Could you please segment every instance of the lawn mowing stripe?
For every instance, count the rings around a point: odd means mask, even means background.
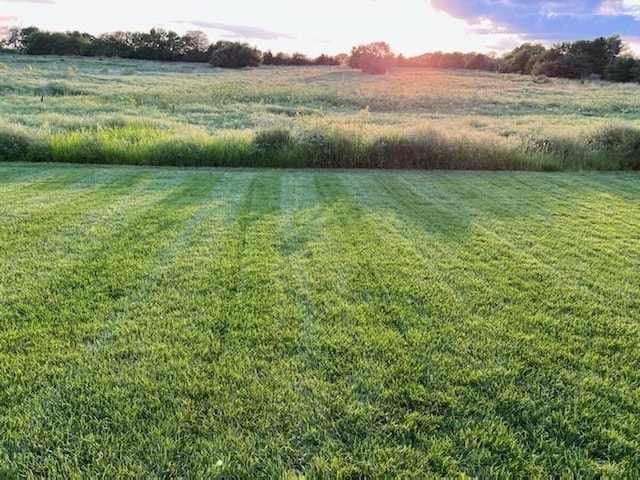
[[[480,244],[479,246],[480,250],[472,253],[466,260],[463,265],[473,265],[473,259],[478,259],[477,255],[482,253],[482,251],[486,248],[486,244]],[[433,247],[433,237],[429,236],[423,241],[416,242],[417,245],[425,245],[429,252],[428,255],[431,256],[430,250],[431,251]],[[623,384],[624,385],[633,385],[638,383],[638,376],[627,376],[627,379],[621,378],[619,379],[623,382],[620,388],[624,388]],[[626,335],[628,336],[630,334],[632,339],[637,339],[637,331],[632,330],[628,330],[628,327],[621,332],[623,336]],[[486,298],[491,296],[491,291],[483,292],[480,290],[480,298]],[[450,259],[455,265],[454,258],[455,260],[454,250],[447,255],[445,257]],[[494,289],[496,285],[495,282],[496,279],[487,279],[486,285],[492,285]],[[405,212],[407,210],[406,205],[408,204],[403,202],[402,209],[398,209],[398,213],[399,211]],[[425,212],[424,218],[427,223],[430,219],[430,216]],[[513,269],[515,266],[515,270],[512,270],[515,274],[518,270],[515,263],[512,267],[504,267]],[[632,343],[638,340],[632,340],[632,342],[626,344],[625,348],[629,349]],[[463,278],[461,277],[453,277],[451,281],[456,282],[456,280],[459,282],[458,278]],[[472,372],[467,372],[469,378],[473,378]],[[625,414],[621,412],[621,416],[617,417],[622,419]],[[486,328],[486,318],[483,318],[483,322]],[[507,260],[498,255],[501,261]],[[380,224],[385,221],[381,217]],[[456,239],[456,243],[460,243],[460,239]],[[461,325],[458,325],[458,332],[460,329]],[[374,189],[368,188],[366,190],[372,190]],[[401,191],[401,189],[398,189],[394,191]],[[431,229],[427,229],[427,231],[431,232]],[[387,205],[382,199],[383,204]],[[377,177],[378,180],[383,177]],[[626,422],[620,422],[624,425]],[[566,329],[566,325],[562,327]],[[507,253],[509,250],[507,247]],[[538,322],[540,319],[538,316]],[[463,291],[467,289],[462,289]],[[484,355],[480,357],[481,359]],[[379,191],[379,189],[375,191]],[[614,336],[612,333],[612,337]]]
[[[569,203],[581,199],[579,180],[565,192],[572,175],[551,182],[544,176],[369,172],[153,169],[153,180],[144,186],[144,208],[98,215],[95,230],[69,225],[62,230],[85,238],[86,243],[63,252],[55,229],[48,252],[52,262],[69,258],[61,273],[96,276],[95,291],[115,285],[118,295],[99,302],[95,322],[74,326],[78,338],[63,324],[39,334],[29,351],[40,357],[16,358],[8,351],[1,367],[13,375],[0,397],[0,474],[143,476],[403,476],[504,476],[515,473],[536,477],[563,470],[584,474],[637,472],[639,413],[638,333],[628,314],[633,314],[632,289],[617,298],[630,300],[618,310],[575,280],[569,265],[584,254],[576,250],[589,222],[610,227],[599,206],[563,231],[559,221],[545,232],[525,221],[543,218],[566,192]],[[625,278],[595,277],[607,264],[598,262],[587,276],[595,287],[624,285]],[[567,258],[556,252],[563,232],[571,246]],[[587,236],[586,250],[597,251],[603,239]],[[36,392],[21,406],[16,387]],[[564,292],[585,305],[562,305]],[[80,304],[90,302],[79,289],[70,288]],[[125,205],[141,193],[128,189],[122,201]],[[536,238],[537,250],[522,252],[530,238]],[[580,313],[595,308],[595,322]],[[529,186],[511,190],[524,177]],[[615,242],[634,235],[631,229]],[[615,250],[605,252],[615,261]]]
[[[396,267],[385,258],[389,253],[376,247],[376,222],[355,214],[345,217],[346,212],[357,210],[348,208],[346,199],[342,199],[341,205],[345,210],[336,216],[340,228],[326,228],[331,232],[336,232],[336,237],[321,242],[342,245],[337,250],[345,249],[345,258],[336,258],[332,270],[342,270],[348,284],[355,266],[358,277],[365,277],[370,288],[366,301],[358,301],[337,282],[338,297],[331,302],[339,304],[339,296],[345,296],[348,303],[354,303],[354,309],[346,309],[340,317],[331,319],[331,341],[323,331],[319,332],[320,340],[318,344],[326,349],[319,352],[324,375],[335,393],[327,406],[329,417],[341,419],[334,434],[338,438],[347,462],[374,474],[375,468],[384,470],[385,462],[376,465],[374,470],[367,470],[366,459],[381,453],[372,451],[365,445],[357,447],[360,438],[365,438],[375,430],[386,432],[390,441],[387,462],[392,460],[395,447],[402,446],[405,457],[415,462],[425,471],[433,470],[442,474],[449,472],[448,467],[429,464],[422,452],[442,447],[417,433],[423,428],[434,433],[442,428],[440,414],[452,409],[455,396],[443,395],[438,406],[438,399],[432,398],[415,404],[432,413],[410,412],[419,415],[419,422],[410,427],[405,423],[409,421],[406,410],[397,410],[398,401],[406,405],[407,397],[420,396],[410,390],[397,390],[397,381],[415,376],[411,360],[415,353],[397,332],[395,325],[404,312],[395,310],[385,312],[383,306],[388,300],[388,285],[375,277],[376,268],[386,262],[388,272],[394,271]],[[350,248],[357,249],[360,260],[356,265],[348,261]],[[429,364],[446,365],[447,357],[430,357]],[[510,456],[515,463],[519,457],[515,450],[509,448]],[[331,364],[331,359],[347,357],[344,363]],[[433,351],[433,345],[425,344],[422,351]],[[395,257],[402,264],[406,260],[400,255]],[[405,441],[397,436],[404,431]],[[451,467],[457,462],[450,457]],[[443,349],[442,343],[434,349]],[[344,337],[338,336],[343,330]],[[402,300],[398,304],[406,305]]]
[[[18,201],[1,208],[7,220],[0,225],[0,237],[5,251],[29,250],[31,248],[37,248],[41,251],[52,248],[49,238],[56,239],[64,230],[77,228],[76,222],[84,223],[93,215],[100,215],[110,208],[103,204],[111,199],[122,203],[122,195],[127,194],[135,187],[141,191],[149,177],[149,172],[132,172],[128,174],[108,170],[96,174],[90,184],[86,177],[83,182],[87,186],[73,191],[74,195],[61,195],[56,187],[49,186],[52,190],[48,193],[43,192],[42,196],[35,196],[23,206]],[[110,209],[115,211],[116,204]]]
[[[162,240],[169,246],[174,233],[167,235],[171,231],[176,222],[189,217],[191,209],[185,210],[194,200],[189,194],[195,192],[191,185],[193,179],[183,178],[181,184],[163,191],[164,195],[152,203],[148,209],[139,212],[140,216],[128,216],[124,228],[115,231],[108,237],[96,242],[96,254],[106,249],[112,251],[116,249],[125,255],[121,267],[132,261],[132,257],[151,255],[150,259],[156,258],[158,250],[150,247],[149,236],[146,241],[140,230],[136,231],[135,226],[141,227],[149,233],[144,235],[155,235],[164,231],[167,237]],[[123,303],[115,298],[115,304],[103,312],[93,312],[99,322],[99,331],[91,333],[93,340],[84,346],[80,343],[73,345],[76,365],[71,372],[60,372],[64,376],[70,375],[62,384],[68,383],[70,385],[85,384],[93,376],[84,374],[80,366],[84,363],[96,358],[96,348],[107,349],[111,341],[113,321],[117,321],[118,303]],[[58,384],[50,394],[37,396],[37,404],[44,406],[44,410],[40,410],[34,405],[29,411],[39,419],[37,424],[29,427],[31,431],[42,428],[46,430],[49,424],[59,422],[60,409],[63,417],[68,400],[64,397],[66,388]],[[88,264],[82,264],[81,268],[88,268],[94,272],[94,280],[99,280],[104,271],[98,264],[95,270],[89,261]],[[158,214],[164,215],[173,212],[185,211],[173,220],[159,219]],[[139,242],[138,247],[143,247],[143,251],[133,245],[128,248],[116,239],[121,236],[126,242]],[[118,276],[127,275],[127,269],[121,269]],[[89,371],[98,374],[97,379],[104,375],[104,372]],[[123,293],[124,303],[129,293]],[[131,255],[131,251],[137,251],[136,255]],[[37,451],[38,447],[34,444],[33,449]],[[159,232],[154,222],[158,222]],[[65,442],[73,441],[72,437]],[[33,439],[22,441],[33,442]],[[207,189],[212,187],[207,184]],[[140,266],[138,261],[135,266]],[[48,410],[46,405],[51,405]],[[96,261],[100,259],[96,256]]]
[[[2,164],[2,174],[0,177],[0,194],[3,195],[13,194],[18,191],[31,187],[40,183],[45,183],[51,180],[54,176],[59,175],[60,169],[56,166],[43,167],[41,164],[24,165]]]
[[[109,190],[109,182],[102,188],[98,187],[89,193],[86,203],[78,205],[67,205],[60,209],[54,208],[46,216],[48,222],[44,223],[30,217],[22,218],[18,225],[35,223],[37,228],[43,228],[44,232],[37,236],[30,230],[28,241],[13,241],[26,234],[21,227],[2,254],[6,256],[2,278],[2,283],[11,294],[6,294],[5,301],[14,301],[10,314],[4,319],[15,321],[35,321],[42,314],[49,318],[50,308],[56,308],[55,304],[64,297],[63,292],[68,288],[66,275],[60,273],[69,272],[75,263],[85,263],[85,256],[96,245],[100,245],[101,234],[113,235],[113,225],[120,226],[125,232],[131,214],[142,212],[158,201],[156,190],[158,186],[157,182],[149,184],[143,179],[138,178],[134,183],[127,180],[121,189]],[[23,304],[22,299],[26,285],[31,285],[35,296],[48,301],[40,306],[45,309],[39,313],[31,310],[28,304]],[[92,277],[91,272],[80,280],[83,284]],[[125,195],[130,191],[136,198],[131,199]],[[55,287],[56,280],[62,290],[58,291]],[[34,264],[39,268],[34,269],[26,266]],[[59,229],[51,239],[52,230]],[[26,309],[20,318],[22,307]],[[80,237],[83,241],[77,242]]]
[[[322,203],[327,205],[321,223],[323,232],[336,232],[313,243],[308,260],[309,281],[313,292],[322,289],[329,297],[328,305],[315,301],[313,330],[310,355],[314,356],[312,365],[326,392],[314,392],[321,401],[318,408],[325,430],[345,459],[351,464],[366,468],[365,459],[376,453],[358,439],[366,437],[366,433],[384,427],[388,419],[386,413],[379,407],[376,392],[382,387],[379,383],[367,380],[367,374],[377,370],[377,362],[387,357],[385,364],[392,365],[403,350],[402,340],[382,322],[380,314],[368,319],[366,313],[373,313],[372,305],[379,293],[369,292],[369,300],[362,301],[360,292],[352,292],[343,285],[351,276],[361,274],[370,276],[375,269],[367,263],[378,256],[377,252],[367,254],[367,247],[373,246],[362,237],[362,220],[349,207],[349,200],[336,177],[326,175],[316,182],[316,187],[325,199]],[[370,288],[382,289],[382,298],[385,298],[385,285],[374,279],[366,281]],[[391,464],[397,449],[391,448],[384,454],[377,452]],[[423,454],[419,449],[414,452],[405,446],[405,455],[415,460]],[[356,264],[348,260],[353,249],[362,254]],[[396,348],[383,354],[383,346],[389,348],[396,344]],[[378,378],[382,372],[378,371],[371,378]],[[315,463],[315,468],[322,470],[322,464]]]
[[[606,215],[599,215],[598,211],[604,204],[591,202],[589,222],[582,227],[580,218],[583,214],[575,211],[564,213],[560,220],[553,221],[557,207],[548,205],[554,211],[539,217],[539,221],[534,222],[529,218],[510,218],[506,221],[500,217],[485,223],[491,232],[502,239],[509,238],[519,246],[514,251],[537,253],[533,257],[539,263],[543,257],[548,267],[559,272],[565,280],[569,279],[573,283],[585,283],[591,290],[595,289],[599,296],[606,295],[612,302],[629,301],[636,297],[626,295],[626,300],[620,297],[619,279],[621,275],[628,279],[626,284],[633,285],[637,272],[639,244],[633,240],[640,236],[640,231],[627,224],[614,227],[605,226],[611,218]],[[594,263],[602,262],[601,273],[611,277],[609,281],[589,284],[589,270],[594,267]],[[494,210],[487,212],[486,207],[492,205],[484,201],[482,210],[476,209],[471,210],[471,216],[482,218],[488,215],[495,217]],[[567,254],[571,254],[572,261],[568,271],[562,267],[567,263]],[[571,237],[561,230],[572,224]],[[628,218],[636,218],[640,213],[636,205],[635,212]],[[527,227],[526,234],[519,234],[521,226]],[[491,196],[491,189],[483,189],[485,196]],[[567,200],[558,200],[558,205],[563,205]],[[610,234],[614,231],[618,233],[616,238]],[[557,252],[561,252],[563,257],[557,257]],[[622,248],[626,254],[620,255]]]
[[[258,474],[267,474],[272,462],[283,468],[281,459],[291,447],[287,445],[287,418],[301,417],[287,411],[292,405],[291,393],[281,377],[290,378],[285,372],[291,371],[290,360],[278,360],[277,351],[292,352],[296,349],[287,339],[290,317],[282,314],[282,295],[271,279],[274,268],[258,268],[263,260],[254,256],[257,248],[264,253],[278,246],[277,240],[282,237],[279,222],[269,213],[280,204],[279,194],[273,189],[280,178],[262,178],[251,175],[240,189],[246,195],[228,214],[237,220],[229,225],[227,217],[207,224],[194,245],[195,256],[186,251],[179,263],[194,258],[204,276],[186,277],[180,276],[176,279],[183,289],[195,288],[196,292],[177,312],[169,312],[177,321],[184,314],[183,329],[191,332],[195,328],[213,335],[216,350],[207,354],[206,345],[183,366],[201,383],[176,392],[178,397],[190,401],[192,413],[185,423],[185,428],[200,433],[200,448],[209,449],[209,445],[217,445],[218,449],[210,454],[225,461],[226,472],[242,471],[242,467]],[[268,432],[271,437],[281,437],[281,451],[267,450],[261,438]],[[285,395],[286,403],[269,407],[275,396],[268,390],[279,384],[275,398]],[[202,471],[204,459],[182,458],[195,470]],[[167,448],[175,451],[176,463],[183,445],[175,444]],[[263,294],[271,297],[271,306],[263,301]],[[168,470],[177,466],[167,465]],[[256,211],[265,214],[249,214]],[[174,361],[185,361],[175,357]],[[281,421],[279,415],[286,415]]]
[[[251,238],[251,232],[247,232],[242,225],[239,231],[237,230],[233,233],[236,240],[237,242],[238,248],[241,248],[242,243],[242,238],[245,238],[245,246],[247,246],[251,243],[252,243],[249,239],[250,236]],[[237,267],[233,266],[232,267],[231,272],[232,278],[236,278],[236,282],[242,283],[244,281],[243,278],[245,276],[242,272],[242,268],[240,268],[240,274],[237,270]],[[240,305],[236,303],[239,301],[241,301],[241,299],[236,300],[237,296],[237,294],[232,290],[234,290],[233,285],[232,285],[229,290],[229,294],[230,296],[229,301],[230,301],[237,304],[236,305],[240,308],[244,308],[244,305]],[[242,357],[245,357],[248,352],[247,351],[243,349],[240,353],[241,355],[242,356],[238,357],[239,353],[235,353],[233,354],[233,358],[237,358],[238,359],[234,362],[237,364],[241,364],[246,362],[246,359],[242,359]],[[232,343],[236,345],[236,342],[240,342],[240,345],[242,345],[242,339],[237,340],[232,338]],[[148,449],[148,441],[146,442],[139,438],[141,445],[145,445]],[[134,365],[134,367],[137,363],[138,367],[138,368],[143,367],[144,363],[140,366],[140,360],[138,360]],[[232,335],[234,336],[238,334],[244,335],[242,332],[238,331],[237,332]],[[154,370],[152,366],[148,366],[145,368],[149,368],[152,372]],[[140,358],[144,359],[144,353],[142,357],[136,356],[132,358]],[[141,398],[146,397],[144,396],[146,395],[141,392]],[[262,242],[258,242],[258,246],[262,246]],[[268,365],[261,362],[264,366],[263,368],[267,366]],[[149,393],[153,393],[153,390],[147,393],[147,397]],[[244,325],[238,325],[241,329]],[[241,379],[235,379],[235,381],[241,381]],[[235,261],[242,260],[241,258],[239,259],[235,259]],[[252,368],[249,363],[247,366],[250,368]],[[260,196],[261,199],[264,199],[264,196]],[[232,326],[232,330],[233,329],[237,328],[234,326]],[[249,204],[251,203],[250,199],[247,203]],[[154,328],[154,324],[149,327]],[[144,463],[141,467],[145,468]],[[144,450],[140,453],[146,453]],[[170,469],[170,465],[166,467]],[[255,355],[255,352],[250,355]],[[224,421],[224,418],[219,419]],[[156,316],[152,316],[153,319]],[[275,332],[278,329],[274,329]],[[158,352],[162,354],[162,351]],[[140,468],[140,465],[138,465],[138,468]],[[249,207],[245,207],[245,209],[247,208]],[[225,396],[227,395],[225,392]],[[151,331],[155,331],[155,328],[154,330]],[[160,466],[156,467],[159,468]],[[249,235],[249,237],[246,236]],[[235,253],[234,256],[236,256]],[[247,226],[248,228],[248,223]],[[135,348],[134,351],[135,353]],[[222,373],[224,372],[219,372]],[[140,470],[143,471],[145,470]]]
[[[104,176],[107,172],[92,168],[88,170],[73,168],[65,168],[57,171],[57,174],[45,178],[41,180],[20,185],[20,188],[11,192],[12,203],[19,205],[25,204],[26,207],[32,207],[32,201],[37,205],[44,203],[62,203],[75,198],[75,195],[82,195],[86,194],[86,186],[94,183],[89,176]],[[51,196],[52,189],[59,195],[57,196]],[[113,173],[117,175],[118,171]]]

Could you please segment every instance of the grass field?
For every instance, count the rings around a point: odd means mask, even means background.
[[[192,476],[197,477],[410,477],[414,476],[635,477],[640,475],[640,176],[632,173],[480,173],[192,169],[45,165],[3,163],[0,172],[0,477]]]
[[[383,76],[372,76],[341,67],[267,67],[238,71],[223,71],[200,65],[121,60],[0,55],[0,159],[90,163],[208,166],[344,167],[433,169],[558,170],[615,170],[640,169],[640,85],[560,80],[516,75],[403,68]]]

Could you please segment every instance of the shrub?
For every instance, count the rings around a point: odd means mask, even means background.
[[[605,151],[610,158],[619,162],[618,168],[623,169],[640,169],[640,130],[632,127],[614,124],[609,124],[597,130],[587,138],[587,146],[594,151]]]
[[[620,56],[614,59],[612,63],[608,65],[604,73],[604,78],[607,80],[617,82],[630,82],[636,80],[635,69],[637,65],[640,65],[640,61],[631,56],[626,55]]]
[[[273,129],[263,130],[256,133],[253,141],[254,151],[259,155],[266,155],[274,152],[278,152],[290,147],[292,140],[290,130],[283,128],[271,128]]]
[[[394,65],[395,58],[388,44],[384,42],[375,42],[370,44],[357,46],[352,48],[351,53],[348,59],[348,65],[352,68],[361,70],[367,73],[376,74],[384,74]]]
[[[24,160],[28,153],[29,147],[31,143],[31,139],[28,133],[23,129],[17,126],[0,124],[0,161],[17,160]]]
[[[259,66],[262,62],[262,54],[257,48],[249,46],[247,43],[239,42],[219,41],[214,45],[212,55],[209,62],[213,67],[230,68],[239,68]]]

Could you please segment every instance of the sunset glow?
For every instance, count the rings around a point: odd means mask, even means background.
[[[629,42],[638,41],[640,29],[640,3],[630,0],[619,2],[527,2],[499,1],[473,2],[458,0],[328,0],[321,2],[284,0],[261,1],[255,0],[219,1],[184,0],[177,2],[163,2],[116,0],[91,2],[74,0],[0,0],[0,26],[5,29],[11,26],[36,26],[42,29],[58,31],[75,30],[96,34],[119,30],[147,31],[151,28],[165,28],[182,34],[188,30],[203,30],[213,42],[220,39],[244,40],[265,50],[292,52],[297,51],[312,55],[348,52],[352,46],[375,41],[387,41],[395,52],[410,56],[437,50],[450,51],[505,52],[525,41],[540,41],[548,44],[565,39],[572,40],[619,33]]]

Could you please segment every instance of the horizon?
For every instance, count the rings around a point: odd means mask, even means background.
[[[148,31],[153,28],[170,30],[182,35],[190,30],[201,30],[213,44],[219,40],[244,41],[264,51],[292,53],[300,52],[310,57],[348,53],[352,47],[377,41],[387,41],[394,53],[410,57],[436,51],[451,52],[505,53],[526,42],[541,43],[546,46],[563,41],[587,40],[619,34],[631,51],[640,53],[640,0],[568,1],[561,5],[557,2],[537,1],[532,2],[487,0],[472,3],[460,0],[352,0],[347,6],[337,0],[327,0],[323,3],[274,0],[268,4],[250,0],[238,0],[232,4],[217,1],[203,9],[199,0],[184,0],[178,4],[171,3],[156,5],[146,1],[136,3],[136,10],[131,11],[131,4],[120,0],[105,2],[78,2],[74,0],[0,0],[0,29],[34,27],[47,31],[78,31],[95,35],[119,31]]]

